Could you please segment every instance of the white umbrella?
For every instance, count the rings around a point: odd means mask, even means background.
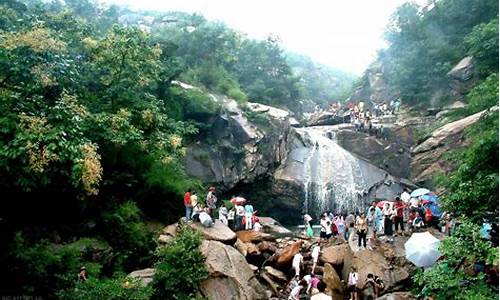
[[[400,198],[406,203],[411,199],[411,197],[409,193],[405,191],[405,192],[402,193]]]
[[[410,238],[405,244],[406,258],[414,264],[419,267],[427,267],[433,265],[441,255],[438,249],[439,243],[440,245],[440,240],[435,237],[427,231],[422,233],[414,233]]]
[[[431,191],[425,188],[420,188],[415,190],[411,193],[411,197],[417,197],[430,193]]]

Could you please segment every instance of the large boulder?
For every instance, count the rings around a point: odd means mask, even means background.
[[[259,217],[259,223],[263,226],[263,230],[267,233],[274,234],[288,234],[292,232],[288,229],[282,226],[279,222],[274,219],[270,217]]]
[[[284,248],[280,251],[275,254],[275,259],[274,263],[277,268],[288,271],[291,266],[291,265],[293,258],[301,249],[303,243],[302,239],[291,244]]]
[[[264,269],[264,271],[274,279],[274,280],[279,281],[283,283],[287,281],[287,277],[285,273],[270,266],[265,266]]]
[[[274,238],[269,234],[261,232],[259,232],[251,230],[244,230],[240,231],[237,231],[236,234],[239,240],[240,240],[244,243],[252,242],[256,243],[260,242],[264,240],[273,240]]]
[[[155,269],[153,268],[145,268],[147,269],[143,269],[134,271],[127,275],[128,277],[136,279],[140,279],[140,280],[144,286],[145,286],[152,282],[155,274]]]
[[[342,123],[344,123],[344,118],[341,116],[329,111],[322,111],[311,115],[311,117],[307,120],[306,125],[309,126],[336,125]]]
[[[219,241],[229,245],[233,245],[236,241],[237,237],[235,233],[226,225],[222,223],[218,220],[215,220],[213,227],[205,227],[201,225],[201,223],[196,222],[188,223],[188,226],[198,231],[202,234],[205,239]]]
[[[241,253],[232,247],[217,241],[209,240],[204,240],[201,246],[201,250],[206,259],[205,263],[210,276],[202,282],[200,286],[200,290],[203,296],[215,300],[224,300],[228,299],[243,300],[268,299],[266,291],[256,278],[251,268]]]
[[[320,261],[330,264],[334,266],[340,267],[342,266],[344,262],[344,258],[349,250],[349,245],[344,243],[345,244],[341,244],[328,247],[322,249],[320,257]]]
[[[168,225],[162,230],[163,234],[168,235],[173,237],[177,235],[178,229],[178,223],[176,223]]]
[[[343,300],[344,291],[344,287],[342,282],[339,276],[333,267],[328,263],[327,262],[324,266],[323,275],[323,280],[327,286],[327,294],[331,296],[333,300]]]
[[[401,264],[395,264],[396,259],[396,255],[404,255],[404,250],[392,249],[392,251],[388,251],[387,247],[392,247],[391,245],[386,247],[378,247],[374,250],[371,251],[367,250],[351,252],[350,250],[344,259],[344,265],[342,271],[342,278],[347,281],[351,267],[355,267],[358,273],[360,286],[364,283],[369,273],[379,276],[384,282],[387,290],[396,290],[404,288],[410,278],[410,273],[413,272],[413,267],[408,263],[406,261],[400,260]],[[397,243],[397,247],[404,247],[404,243]]]
[[[489,111],[485,110],[454,122],[449,123],[432,132],[430,136],[412,150],[411,174],[411,178],[414,182],[421,183],[425,183],[431,180],[437,174],[445,174],[456,168],[447,160],[442,157],[451,150],[464,148],[468,145],[468,141],[464,137],[464,130],[478,121]]]
[[[466,81],[472,78],[473,76],[474,66],[474,62],[473,57],[469,56],[465,57],[447,73],[448,76],[454,79],[456,79],[462,81]]]

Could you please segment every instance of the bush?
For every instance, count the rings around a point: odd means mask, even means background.
[[[79,282],[75,288],[62,291],[57,294],[60,299],[77,300],[92,300],[97,299],[120,300],[145,300],[150,299],[152,292],[151,286],[143,286],[139,279],[126,278],[123,276],[119,276],[112,279],[97,279],[91,278],[85,282]]]
[[[155,245],[153,234],[141,220],[141,211],[133,201],[128,201],[102,214],[102,229],[103,235],[117,253],[114,259],[114,263],[113,270],[118,270],[129,271],[135,268],[146,266],[153,261],[151,260]]]
[[[45,295],[49,297],[53,295],[56,291],[72,287],[76,282],[79,269],[82,265],[86,266],[89,277],[95,277],[99,275],[102,266],[96,262],[91,262],[84,259],[85,253],[85,247],[89,248],[93,245],[99,245],[107,247],[105,243],[92,239],[82,239],[70,244],[60,245],[52,244],[45,240],[42,240],[32,245],[28,243],[22,233],[18,232],[15,237],[11,247],[11,256],[13,259],[11,269],[14,275],[19,278],[22,291],[29,294]]]
[[[191,299],[195,298],[198,291],[199,283],[209,275],[204,264],[205,259],[200,250],[201,240],[200,234],[188,227],[183,227],[173,241],[169,243],[168,247],[160,248],[157,253],[157,257],[158,261],[155,265],[156,273],[152,284],[154,288],[153,299]]]

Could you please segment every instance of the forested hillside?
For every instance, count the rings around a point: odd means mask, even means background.
[[[411,3],[404,4],[394,13],[385,34],[390,47],[379,52],[376,64],[388,94],[400,98],[410,113],[402,118],[407,119],[412,116],[424,116],[432,114],[432,109],[437,109],[458,101],[464,101],[464,107],[441,115],[426,129],[419,132],[416,142],[422,142],[431,137],[433,130],[449,123],[489,109],[478,122],[467,129],[464,138],[466,146],[446,153],[446,162],[455,167],[450,172],[435,174],[433,185],[442,193],[440,203],[444,209],[461,218],[462,224],[454,235],[446,239],[440,249],[444,256],[441,261],[426,272],[419,272],[414,278],[415,282],[414,291],[421,297],[431,296],[436,299],[495,299],[498,292],[498,282],[487,281],[484,273],[475,274],[472,270],[476,264],[486,265],[493,270],[498,270],[498,242],[490,243],[481,238],[479,232],[483,222],[498,223],[498,142],[498,1],[441,0],[424,7]],[[451,69],[465,58],[469,64],[461,67],[462,77],[452,78]],[[360,82],[360,88],[371,88],[368,71]]]
[[[228,95],[243,104],[248,100],[275,105],[301,113],[301,99],[322,95],[320,101],[327,100],[325,91],[337,88],[326,83],[307,95],[308,83],[301,83],[301,75],[293,73],[277,40],[271,38],[262,41],[250,39],[218,22],[209,22],[201,16],[182,13],[135,13],[116,6],[102,7],[85,0],[54,1],[50,2],[7,0],[0,3],[0,186],[3,196],[0,205],[0,251],[1,295],[27,294],[75,299],[71,293],[79,267],[86,264],[91,278],[118,278],[94,282],[93,290],[120,293],[122,273],[150,265],[155,261],[153,229],[146,226],[145,220],[171,221],[180,215],[182,194],[188,187],[204,190],[202,183],[187,176],[181,162],[187,145],[204,130],[210,117],[218,113],[221,107],[200,90],[185,90],[171,82],[175,80],[187,82],[214,93]],[[140,300],[151,292],[133,289],[122,293]],[[188,287],[183,295],[187,295],[193,291]]]

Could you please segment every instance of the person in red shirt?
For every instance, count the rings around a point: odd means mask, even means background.
[[[396,215],[394,219],[395,231],[401,234],[404,232],[404,213],[405,205],[403,201],[398,197],[395,200],[394,207],[396,211]],[[398,231],[398,227],[400,227],[400,231]]]
[[[187,220],[191,220],[191,217],[192,209],[190,200],[191,196],[191,189],[188,189],[184,196],[185,215],[185,216]]]

